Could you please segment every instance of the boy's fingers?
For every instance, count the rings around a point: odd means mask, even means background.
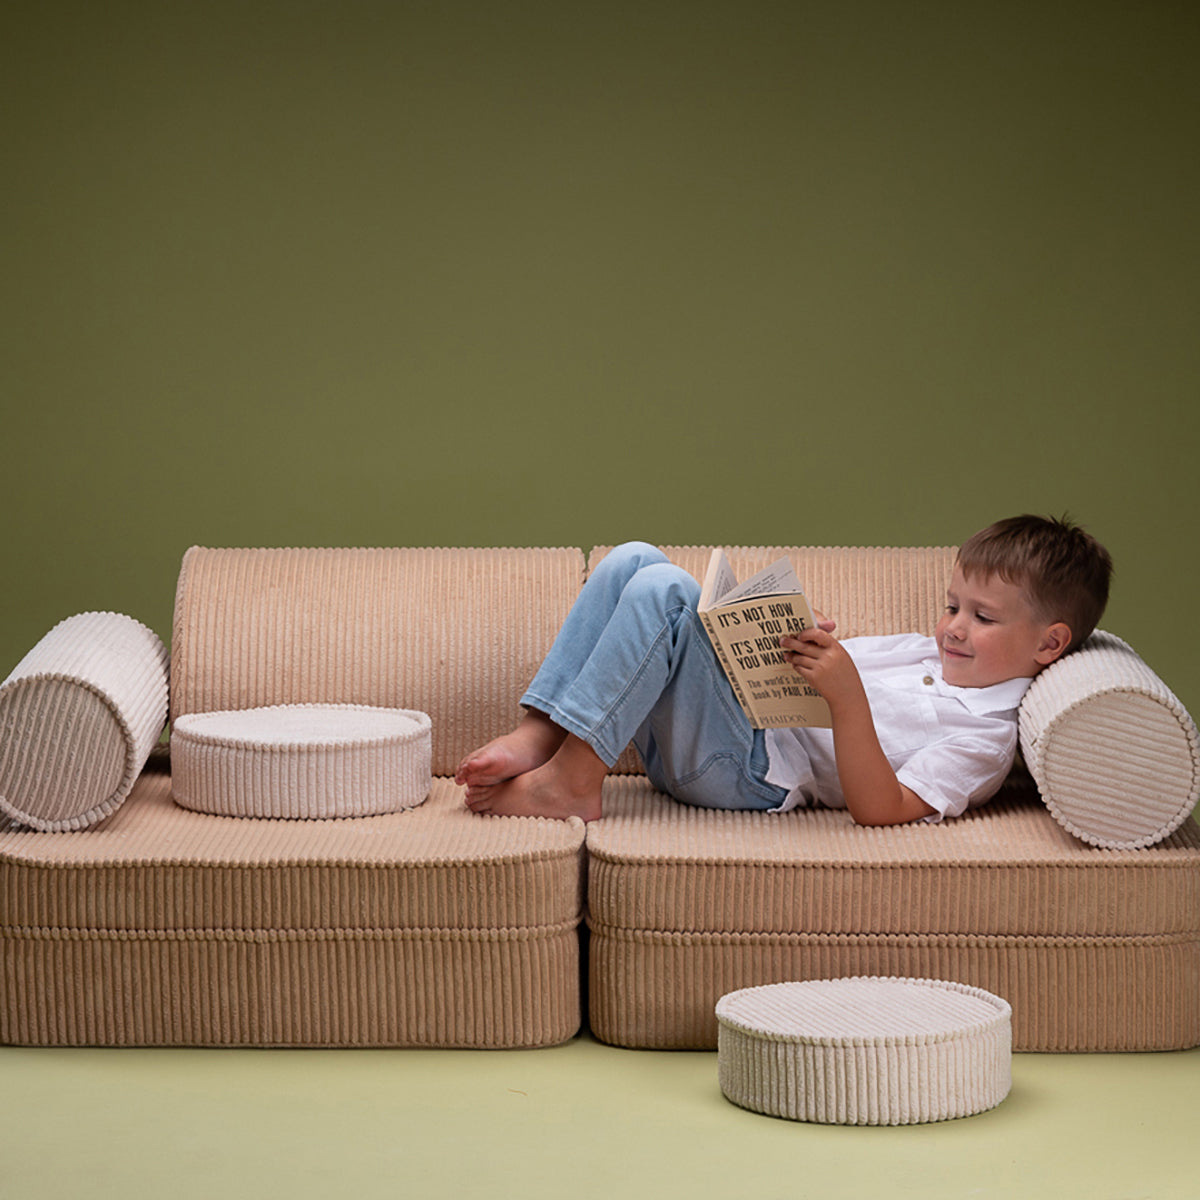
[[[833,640],[830,631],[822,629],[807,629],[797,634],[788,634],[780,638],[779,644],[784,648],[798,651],[807,647],[819,647],[828,646]]]

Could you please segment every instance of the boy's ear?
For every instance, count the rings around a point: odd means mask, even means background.
[[[1064,654],[1071,643],[1071,630],[1065,623],[1058,622],[1046,627],[1034,659],[1043,667],[1054,662]]]

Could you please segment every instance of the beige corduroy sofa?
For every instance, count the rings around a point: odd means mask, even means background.
[[[1035,681],[1021,715],[1022,744],[1036,787],[1019,773],[999,799],[955,821],[885,830],[856,828],[843,812],[799,811],[780,816],[691,810],[653,792],[630,753],[606,785],[604,817],[592,822],[473,816],[451,778],[462,753],[512,726],[521,694],[582,584],[590,561],[577,549],[192,549],[185,556],[177,589],[170,667],[170,716],[310,702],[422,710],[432,717],[432,791],[416,808],[376,816],[308,821],[212,816],[174,802],[168,761],[155,750],[129,791],[77,821],[31,823],[21,809],[0,828],[0,1042],[37,1045],[546,1046],[570,1039],[587,1020],[598,1039],[629,1047],[715,1047],[715,1001],[732,989],[778,980],[868,974],[947,979],[989,989],[1012,1003],[1015,1049],[1054,1051],[1166,1049],[1200,1045],[1200,830],[1189,816],[1200,778],[1194,725],[1160,679],[1126,645],[1104,634]],[[740,575],[788,552],[813,598],[848,635],[932,628],[953,557],[952,549],[767,548],[730,552]],[[693,574],[703,570],[706,549],[668,549]],[[0,770],[0,797],[25,760],[9,748]]]

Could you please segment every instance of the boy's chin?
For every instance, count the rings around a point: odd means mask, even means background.
[[[979,686],[973,678],[972,660],[943,653],[941,657],[942,673],[944,681],[952,686],[965,687]]]
[[[951,686],[963,688],[986,688],[1005,681],[1006,680],[982,677],[973,659],[952,659],[948,661],[943,657],[942,664],[943,681]]]

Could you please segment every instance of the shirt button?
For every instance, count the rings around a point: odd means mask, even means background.
[[[929,675],[925,675],[922,681],[925,686],[932,686],[934,682],[933,677]]]

